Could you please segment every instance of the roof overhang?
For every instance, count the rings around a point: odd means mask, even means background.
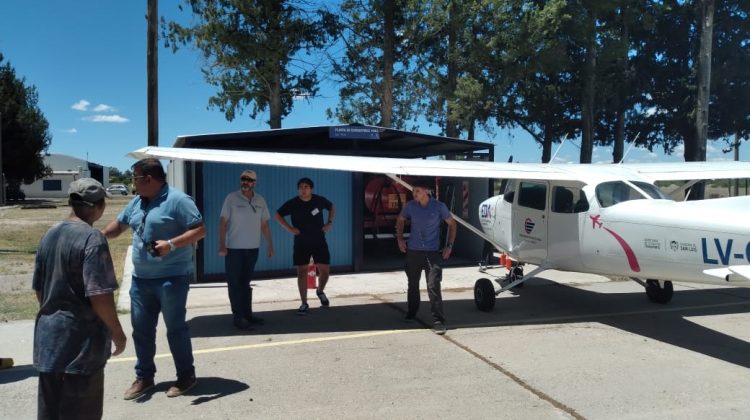
[[[268,152],[313,153],[336,155],[350,155],[376,157],[420,158],[439,156],[462,155],[493,160],[494,144],[464,140],[379,127],[360,125],[329,126],[309,127],[226,133],[178,136],[173,147],[213,149],[264,151]]]

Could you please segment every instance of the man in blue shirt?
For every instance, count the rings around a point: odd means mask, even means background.
[[[108,238],[116,237],[129,228],[133,229],[132,260],[134,268],[130,291],[133,338],[137,359],[135,367],[136,380],[125,393],[124,399],[129,400],[137,398],[154,386],[156,341],[156,328],[160,311],[163,316],[170,348],[176,368],[177,380],[167,391],[167,397],[175,397],[183,394],[196,384],[190,333],[186,320],[186,302],[193,270],[193,252],[192,245],[205,236],[205,229],[201,215],[192,198],[182,192],[167,185],[165,173],[159,161],[153,158],[138,160],[133,166],[133,182],[138,194],[126,207],[102,232]]]
[[[406,317],[408,323],[416,317],[420,303],[419,283],[422,270],[426,273],[428,297],[430,301],[433,320],[433,331],[440,335],[445,334],[446,330],[442,302],[441,288],[442,270],[439,264],[441,259],[445,260],[450,257],[456,234],[456,224],[445,204],[430,197],[430,184],[423,180],[417,180],[413,186],[413,195],[414,199],[406,203],[397,219],[396,226],[396,232],[399,249],[406,254],[406,273],[408,281],[408,311]],[[448,226],[448,242],[440,252],[440,231],[441,221],[445,221]],[[404,227],[407,220],[411,223],[408,243],[404,237]]]

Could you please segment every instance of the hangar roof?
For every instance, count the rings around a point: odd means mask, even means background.
[[[180,136],[175,141],[174,147],[240,150],[255,150],[284,152],[307,153],[313,150],[319,153],[338,155],[351,155],[381,157],[420,158],[443,155],[474,155],[492,158],[494,154],[494,144],[464,140],[379,127],[360,125],[338,125],[298,128],[276,129],[256,131]]]

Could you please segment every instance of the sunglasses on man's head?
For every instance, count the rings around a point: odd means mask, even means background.
[[[251,183],[256,181],[255,179],[248,177],[241,177],[241,181],[245,182],[249,182]]]

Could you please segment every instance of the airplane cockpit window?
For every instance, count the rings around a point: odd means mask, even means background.
[[[649,195],[648,197],[643,194],[624,182],[620,181],[613,181],[599,184],[596,188],[596,197],[602,207],[608,207],[626,201],[651,198],[660,199],[665,199],[664,195],[655,186],[644,182],[636,181],[632,182]]]
[[[503,196],[504,201],[509,202],[507,203],[512,203],[515,195],[515,191],[507,191]]]
[[[544,211],[546,207],[546,185],[537,183],[525,182],[521,182],[519,186],[519,191],[518,205]]]
[[[632,183],[645,192],[653,199],[669,199],[658,187],[652,184],[646,182],[638,181],[630,181]]]

